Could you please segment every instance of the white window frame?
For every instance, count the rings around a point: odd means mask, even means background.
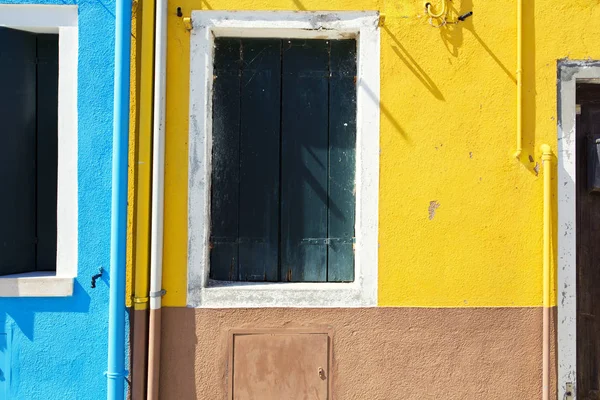
[[[558,290],[559,296],[557,300],[558,342],[558,399],[565,398],[568,384],[575,400],[577,393],[577,327],[576,323],[577,317],[576,253],[577,249],[576,236],[577,229],[576,220],[576,89],[577,83],[593,83],[600,84],[600,62],[567,60],[559,63],[558,94],[559,98],[558,107],[558,244]]]
[[[251,12],[191,11],[192,23],[190,57],[190,102],[188,204],[188,281],[187,302],[189,306],[218,308],[237,307],[365,307],[377,305],[378,253],[379,137],[380,115],[380,33],[378,12]],[[350,283],[306,283],[218,282],[209,280],[210,191],[211,173],[213,52],[214,54],[214,37],[305,38],[333,39],[352,38],[357,39],[357,133],[356,156],[356,212],[355,281]]]
[[[77,141],[77,82],[78,60],[78,6],[54,5],[0,5],[0,26],[40,33],[59,33],[58,130],[58,164],[57,211],[57,259],[55,272],[37,272],[0,276],[0,297],[63,297],[72,295],[74,279],[77,275],[78,222]]]

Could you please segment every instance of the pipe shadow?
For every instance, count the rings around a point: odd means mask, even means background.
[[[466,19],[466,20],[455,25],[448,25],[440,29],[440,35],[449,53],[455,57],[458,57],[458,49],[463,45],[464,39],[463,29],[469,31],[481,46],[496,63],[508,77],[512,82],[516,84],[516,80],[515,76],[504,64],[481,38],[475,30],[474,22],[478,14],[474,14],[473,16]],[[450,2],[450,18],[456,20],[460,15],[473,10],[473,4],[472,0],[463,0],[461,3],[461,9],[459,10]]]
[[[391,123],[396,131],[406,140],[412,145],[412,142],[405,131],[394,116],[391,110],[384,105],[381,101],[379,97],[373,92],[373,90],[366,85],[361,82],[360,86],[371,101],[375,102],[379,106],[381,114]]]
[[[522,76],[523,92],[522,105],[523,121],[522,146],[523,150],[519,161],[533,174],[538,175],[542,164],[535,160],[536,147],[535,145],[537,98],[536,83],[535,24],[535,2],[524,2],[523,8]],[[440,29],[440,34],[449,53],[455,57],[459,57],[458,50],[464,43],[464,30],[470,32],[477,42],[487,53],[510,80],[513,84],[517,84],[516,74],[510,71],[482,39],[475,29],[478,13],[463,22],[453,25],[449,25]],[[473,10],[473,0],[462,0],[460,10],[450,4],[450,18],[454,20],[460,15]],[[515,97],[517,88],[515,87]]]
[[[202,0],[200,1],[201,9],[209,10],[213,10],[214,9],[211,5],[207,0]]]
[[[298,0],[293,0],[293,2],[299,10],[304,11],[308,10],[307,9],[303,4],[303,3]]]
[[[392,49],[398,57],[426,88],[439,100],[446,101],[440,90],[437,86],[425,71],[408,52],[398,39],[388,27],[384,25],[383,28],[392,40],[395,45],[392,45]]]
[[[537,100],[536,79],[535,14],[535,2],[523,2],[523,15],[522,70],[522,82],[523,88],[522,109],[523,121],[522,146],[523,150],[520,159],[521,163],[533,174],[538,176],[541,165],[541,161],[535,160],[536,148],[536,124]]]

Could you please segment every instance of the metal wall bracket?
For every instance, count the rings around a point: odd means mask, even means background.
[[[151,292],[149,293],[149,297],[152,298],[162,297],[166,294],[166,290],[163,289],[157,292]]]
[[[183,20],[184,26],[187,31],[191,31],[193,28],[192,21],[191,17],[183,17]]]
[[[137,304],[146,303],[149,301],[149,297],[133,297],[133,302]]]
[[[573,383],[569,382],[567,383],[566,384],[566,388],[565,393],[564,400],[573,400],[574,398],[574,387]]]

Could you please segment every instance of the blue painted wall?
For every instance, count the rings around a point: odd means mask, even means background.
[[[4,4],[75,4],[79,6],[78,122],[79,245],[78,254],[79,262],[73,297],[66,298],[0,298],[0,364],[9,363],[11,368],[0,377],[0,400],[3,400],[2,388],[8,386],[7,399],[14,400],[61,399],[106,399],[107,336],[108,316],[108,282],[110,250],[110,226],[114,45],[114,0],[48,1],[28,1],[0,0]],[[94,290],[90,288],[91,276],[97,273],[99,266],[106,271]]]

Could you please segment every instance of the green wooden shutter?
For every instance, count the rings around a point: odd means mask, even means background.
[[[36,220],[36,35],[31,33],[0,27],[0,93],[0,179],[3,193],[0,199],[0,275],[28,272],[35,270],[36,253],[35,248]]]
[[[356,41],[245,39],[217,38],[215,44],[213,99],[213,129],[211,215],[211,278],[216,280],[323,282],[353,281],[354,277],[354,261],[356,108]]]

